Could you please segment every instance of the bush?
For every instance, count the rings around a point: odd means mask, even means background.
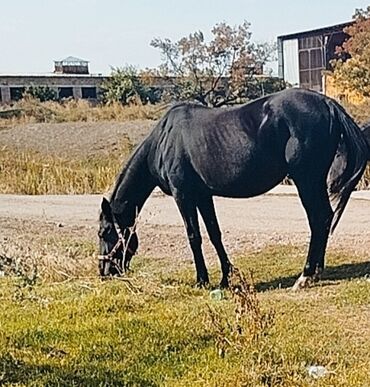
[[[113,68],[110,77],[105,80],[102,85],[102,91],[103,101],[109,104],[115,102],[119,102],[124,105],[135,104],[145,104],[149,102],[152,103],[158,102],[160,98],[156,93],[154,88],[149,88],[144,85],[134,66],[127,66],[122,68]]]
[[[30,96],[42,102],[49,101],[53,101],[57,100],[57,92],[47,86],[32,86],[28,88],[27,88],[25,92],[25,96]]]

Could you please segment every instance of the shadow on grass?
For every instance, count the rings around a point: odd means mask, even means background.
[[[354,279],[363,277],[366,275],[370,275],[370,260],[369,262],[365,262],[349,264],[344,264],[336,266],[330,266],[326,267],[322,276],[322,280],[333,281]],[[280,289],[285,289],[293,286],[300,274],[296,274],[298,275],[277,278],[270,281],[264,282],[260,282],[256,284],[256,289],[260,292],[268,290],[282,288]]]
[[[57,386],[93,386],[143,386],[154,387],[159,385],[145,378],[141,378],[135,375],[128,376],[122,371],[113,371],[102,367],[98,370],[84,367],[74,369],[69,367],[64,368],[45,364],[43,365],[30,365],[20,360],[15,359],[11,356],[0,357],[0,385],[7,384],[20,384],[25,383],[30,384],[35,383],[38,385]]]

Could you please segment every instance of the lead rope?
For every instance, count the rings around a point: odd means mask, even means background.
[[[132,236],[136,229],[137,220],[138,208],[136,208],[136,220],[133,226],[128,228],[129,230],[129,236],[127,242],[125,243],[124,237],[122,232],[117,222],[113,223],[117,233],[118,237],[118,241],[112,249],[108,254],[103,256],[99,256],[99,260],[102,261],[109,262],[115,266],[115,267],[121,276],[123,273],[121,268],[118,264],[114,258],[115,254],[122,245],[123,247],[123,258],[125,261],[126,252],[129,252],[132,256],[136,253],[128,246]],[[123,268],[126,269],[126,267]]]
[[[122,244],[123,248],[123,259],[125,259],[126,253],[128,251],[131,255],[135,255],[135,253],[129,246],[132,234],[135,232],[136,225],[133,225],[135,226],[129,228],[130,232],[129,238],[127,239],[127,243],[125,243],[125,240],[122,233],[121,229],[118,224],[119,223],[114,222],[114,227],[116,230],[118,236],[118,240],[117,242],[112,249],[107,255],[103,255],[99,257],[99,260],[108,262],[113,263],[116,268],[120,274],[121,276],[122,274],[122,270],[116,262],[114,258],[113,258],[116,253],[121,246]]]

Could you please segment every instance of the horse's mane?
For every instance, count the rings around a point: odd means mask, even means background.
[[[362,129],[360,130],[365,131],[370,130],[370,120],[367,121],[359,127]]]
[[[133,166],[136,161],[138,155],[143,151],[146,146],[146,144],[145,140],[140,144],[138,145],[126,163],[121,169],[117,176],[112,190],[110,195],[109,196],[110,200],[114,197],[123,180],[127,175],[133,168]]]

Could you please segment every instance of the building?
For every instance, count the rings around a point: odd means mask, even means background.
[[[278,37],[278,54],[279,76],[293,86],[297,86],[322,92],[324,88],[323,77],[323,71],[330,69],[330,61],[336,57],[335,52],[337,47],[342,45],[348,35],[343,32],[344,28],[350,26],[353,22],[349,22],[328,27],[281,36]]]
[[[47,87],[54,90],[58,99],[69,98],[97,99],[103,82],[105,78],[100,74],[89,74],[88,61],[73,57],[54,62],[54,72],[46,74],[38,75],[27,74],[23,75],[17,74],[0,74],[0,102],[6,103],[20,99],[27,88],[32,87]]]

